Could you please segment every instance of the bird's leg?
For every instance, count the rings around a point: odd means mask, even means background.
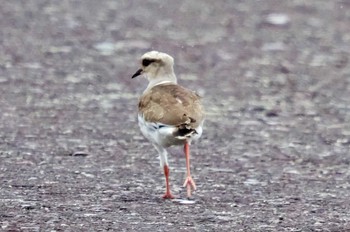
[[[169,178],[169,173],[170,173],[167,156],[167,152],[164,147],[161,146],[157,144],[154,144],[154,146],[157,150],[159,153],[160,160],[160,164],[164,171],[165,180],[166,184],[166,191],[164,195],[163,196],[164,199],[171,199],[175,198],[171,193],[170,189]]]
[[[167,164],[165,164],[164,167],[164,172],[166,183],[166,191],[164,195],[163,196],[164,199],[172,199],[175,197],[171,194],[170,190],[169,179],[169,168]]]
[[[187,197],[191,197],[191,188],[196,189],[196,185],[194,181],[191,176],[190,169],[190,157],[189,144],[186,142],[184,146],[184,150],[186,158],[186,162],[187,176],[186,178],[183,186],[186,187],[187,187]]]

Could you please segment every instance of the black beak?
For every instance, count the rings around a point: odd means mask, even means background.
[[[134,78],[142,74],[143,70],[141,69],[137,70],[137,72],[131,77]]]

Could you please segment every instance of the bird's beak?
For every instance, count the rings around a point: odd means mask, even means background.
[[[131,77],[134,78],[142,74],[143,73],[143,69],[141,69],[137,70],[137,72]]]

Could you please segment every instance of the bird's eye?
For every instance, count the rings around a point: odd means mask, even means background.
[[[146,67],[157,60],[153,59],[145,59],[142,61],[142,65]]]

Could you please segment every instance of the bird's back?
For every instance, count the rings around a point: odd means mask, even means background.
[[[204,111],[200,101],[200,97],[194,92],[176,84],[169,83],[167,84],[160,84],[153,87],[144,93],[141,97],[139,103],[139,113],[142,114],[145,121],[161,123],[166,125],[177,126],[186,125],[190,128],[196,128],[204,121]]]

